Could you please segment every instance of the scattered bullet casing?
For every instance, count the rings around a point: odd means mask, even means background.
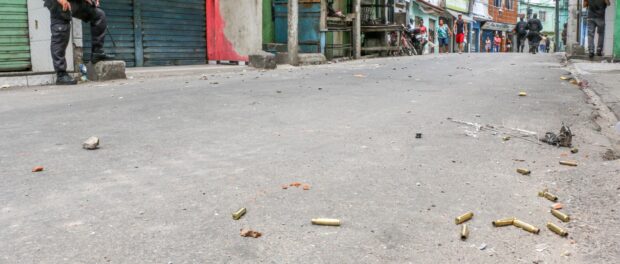
[[[525,92],[521,92],[520,91],[519,96],[523,96],[521,97],[526,96],[527,96],[527,93]]]
[[[493,226],[497,227],[508,226],[513,225],[515,218],[507,218],[498,220],[492,222]]]
[[[543,197],[551,201],[555,202],[559,199],[558,198],[557,196],[546,191],[542,191],[541,193],[540,191],[538,195],[541,197]]]
[[[461,229],[460,236],[461,240],[466,240],[468,238],[469,234],[469,229],[467,225],[468,224],[463,224]]]
[[[563,229],[560,227],[550,222],[548,222],[547,225],[548,229],[561,236],[564,237],[568,235],[568,232]]]
[[[246,210],[247,212],[246,208],[243,208],[239,209],[239,210],[232,214],[232,218],[235,220],[239,220],[244,214],[245,216]]]
[[[519,173],[523,175],[527,175],[531,174],[531,171],[527,169],[522,168],[518,168],[517,171]]]
[[[571,166],[575,167],[579,165],[576,162],[572,161],[560,161],[559,163],[562,165]]]
[[[319,218],[317,219],[313,219],[311,220],[312,224],[316,225],[333,226],[340,226],[341,224],[341,223],[339,219],[333,219]]]
[[[553,215],[559,219],[564,222],[568,222],[570,221],[570,217],[566,214],[561,212],[560,211],[555,209],[551,209],[551,211],[552,215]]]
[[[473,218],[473,212],[469,212],[460,216],[455,219],[455,222],[457,225],[465,222]]]
[[[517,219],[516,218],[513,222],[513,225],[520,228],[524,230],[532,233],[537,234],[541,231],[537,228],[530,224],[529,224]]]

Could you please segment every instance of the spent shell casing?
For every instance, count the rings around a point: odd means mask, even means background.
[[[247,211],[246,208],[242,208],[232,214],[232,218],[235,220],[239,220]]]
[[[469,234],[469,229],[467,224],[463,224],[461,229],[460,236],[461,240],[466,240],[468,238]]]
[[[323,218],[319,218],[317,219],[313,219],[311,220],[312,224],[316,225],[333,226],[340,226],[341,224],[340,220],[338,219],[331,219]]]
[[[531,171],[527,169],[522,168],[518,168],[517,171],[519,173],[523,175],[527,175],[531,174]]]
[[[559,163],[562,165],[571,166],[576,167],[574,166],[578,166],[577,162],[573,161],[560,161]]]
[[[460,216],[458,216],[455,220],[455,222],[457,225],[465,222],[473,218],[474,215],[473,212],[469,212],[464,214]]]
[[[496,220],[492,222],[493,226],[497,227],[508,226],[513,225],[515,218],[506,218],[504,219]]]
[[[555,209],[551,209],[551,211],[552,215],[553,215],[559,219],[564,222],[568,222],[570,221],[570,217],[566,214],[560,211]]]
[[[561,236],[564,237],[568,235],[568,232],[563,229],[560,227],[550,222],[548,222],[547,225],[548,229]]]
[[[551,201],[556,202],[558,199],[559,198],[555,195],[548,192],[547,191],[544,195],[545,198]]]
[[[520,228],[524,230],[532,233],[537,234],[540,232],[540,229],[533,226],[534,225],[529,224],[517,219],[516,218],[513,222],[513,225]]]

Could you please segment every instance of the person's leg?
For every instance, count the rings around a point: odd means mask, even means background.
[[[587,40],[588,44],[588,48],[589,56],[592,57],[594,56],[594,41],[596,24],[594,19],[590,18],[589,17],[587,21],[588,31],[588,38]]]
[[[597,54],[598,56],[602,56],[603,55],[602,53],[604,46],[605,26],[605,20],[603,19],[596,19],[597,30],[598,36],[598,41],[596,51],[597,49]]]
[[[51,20],[51,51],[52,59],[54,70],[58,73],[62,73],[66,72],[67,66],[65,57],[66,51],[70,37],[70,22],[64,19],[60,18],[56,18],[52,17]]]

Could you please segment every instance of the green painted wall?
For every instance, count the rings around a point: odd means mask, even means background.
[[[263,39],[262,43],[264,44],[269,43],[273,43],[275,38],[275,25],[273,19],[272,8],[272,4],[273,0],[263,0],[263,17],[262,26],[263,30],[262,39]]]
[[[614,56],[616,59],[620,59],[620,5],[617,1],[616,4],[616,13],[614,29]]]
[[[27,0],[0,0],[0,71],[19,71],[31,69],[30,49],[28,27]]]

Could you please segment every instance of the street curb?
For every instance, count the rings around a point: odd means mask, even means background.
[[[585,86],[591,90],[598,96],[600,97],[601,101],[614,115],[616,119],[620,120],[620,98],[618,98],[612,94],[601,84],[595,81],[591,81],[584,77],[584,73],[577,67],[573,63],[571,60],[567,60],[568,64],[568,68],[571,73],[576,81],[580,84]],[[582,90],[584,87],[582,85]]]

